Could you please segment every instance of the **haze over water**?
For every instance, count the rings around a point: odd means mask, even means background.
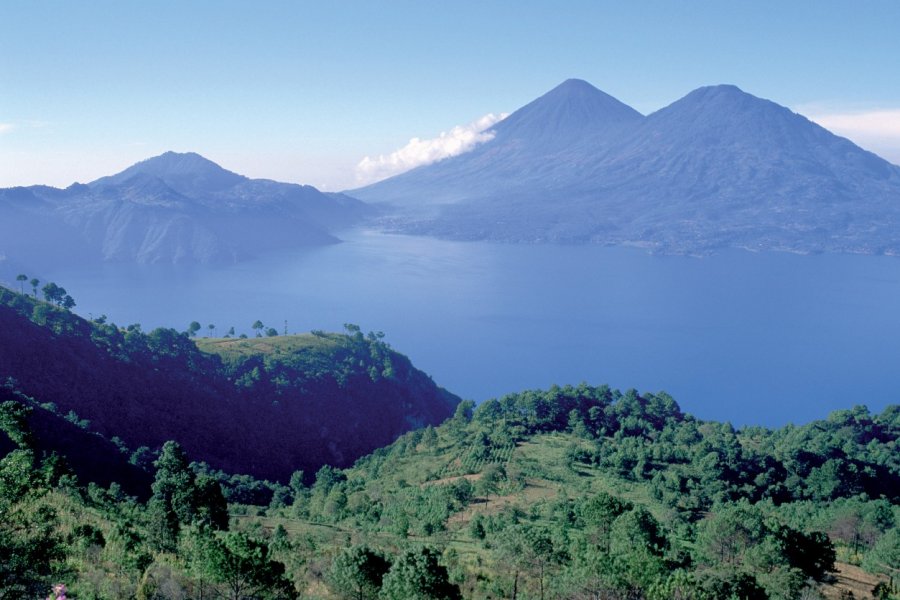
[[[140,322],[146,330],[162,325],[184,330],[191,320],[215,324],[220,336],[231,326],[252,336],[250,325],[256,318],[282,332],[287,319],[289,331],[338,330],[347,322],[387,334],[385,339],[448,390],[478,401],[523,389],[582,382],[671,393],[685,410],[705,419],[729,420],[736,424],[776,425],[822,417],[832,410],[864,403],[876,411],[897,400],[900,378],[895,359],[900,353],[900,258],[730,251],[705,258],[649,255],[638,249],[589,246],[521,245],[439,241],[425,238],[355,231],[341,244],[221,267],[107,265],[63,272],[43,272],[72,292],[82,316],[105,314],[119,325]]]

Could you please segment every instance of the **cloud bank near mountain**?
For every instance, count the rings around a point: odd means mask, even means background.
[[[864,111],[825,111],[813,109],[806,111],[800,111],[808,115],[811,120],[828,129],[838,134],[846,137],[858,144],[879,154],[895,164],[900,164],[900,109],[880,109]]]
[[[489,113],[468,124],[455,126],[451,130],[440,133],[437,137],[429,139],[412,138],[405,146],[387,155],[380,155],[374,158],[367,156],[362,159],[357,166],[357,181],[362,185],[376,182],[423,165],[431,164],[446,158],[460,155],[493,138],[495,134],[489,129],[509,115],[506,113]]]

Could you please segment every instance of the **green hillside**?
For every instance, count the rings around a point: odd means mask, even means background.
[[[282,526],[300,549],[317,540],[307,578],[322,569],[327,586],[330,563],[314,558],[322,547],[367,544],[394,555],[407,545],[425,543],[440,549],[452,580],[471,598],[797,598],[840,597],[841,592],[867,598],[878,583],[884,591],[900,572],[900,406],[873,416],[863,406],[832,414],[827,420],[775,430],[752,428],[737,430],[726,424],[701,421],[683,413],[667,394],[643,395],[583,385],[510,395],[478,405],[461,404],[454,417],[439,427],[412,432],[360,461],[342,474],[321,473],[313,487],[298,495],[293,506],[250,521],[271,529]]]
[[[442,389],[375,334],[365,335],[351,325],[347,334],[324,334],[257,341],[202,341],[201,347],[217,353],[224,347],[241,349],[217,354],[203,352],[188,335],[169,328],[143,333],[139,325],[119,327],[102,319],[91,322],[53,304],[0,288],[0,380],[14,379],[18,390],[42,403],[52,403],[61,414],[70,414],[107,438],[118,437],[127,448],[147,454],[169,440],[178,440],[193,458],[220,470],[287,482],[294,470],[313,472],[324,464],[345,466],[411,429],[439,422],[451,414],[459,399]]]
[[[297,476],[267,506],[227,505],[218,485],[176,445],[167,443],[155,464],[153,494],[146,503],[127,498],[114,484],[108,490],[59,474],[22,422],[5,421],[4,430],[16,448],[0,461],[0,507],[13,517],[0,525],[0,545],[8,558],[27,557],[32,570],[10,561],[15,581],[66,581],[74,598],[383,598],[494,598],[729,599],[898,598],[897,577],[900,566],[900,406],[874,416],[862,407],[834,413],[826,420],[774,430],[733,427],[684,415],[670,397],[582,385],[510,395],[475,407],[466,401],[444,425],[413,431],[344,470],[322,467],[310,486]]]
[[[63,582],[74,599],[327,598],[471,598],[661,600],[900,598],[900,405],[875,414],[860,406],[834,413],[824,420],[774,430],[703,421],[683,412],[671,396],[580,385],[522,392],[474,405],[444,392],[375,335],[349,325],[346,335],[321,333],[270,338],[193,340],[171,329],[151,332],[83,320],[64,310],[0,288],[0,599],[46,597],[52,583]],[[392,441],[364,456],[355,435],[374,445],[377,431],[392,431]],[[298,434],[304,425],[331,417],[327,437]],[[348,448],[360,451],[339,461],[324,459]],[[282,483],[262,482],[247,474],[264,477],[273,472]]]
[[[219,354],[225,361],[234,362],[244,358],[263,355],[264,356],[301,352],[313,353],[322,355],[326,352],[332,352],[338,348],[339,340],[324,334],[315,335],[311,334],[304,334],[255,338],[200,338],[195,341],[197,345],[203,352]]]
[[[144,499],[148,496],[152,477],[148,471],[129,461],[130,454],[117,438],[112,441],[95,432],[88,431],[88,424],[73,417],[60,414],[54,405],[41,404],[18,391],[11,380],[0,384],[0,457],[17,448],[17,443],[27,440],[30,447],[37,449],[50,460],[57,473],[74,475],[84,483],[92,483],[105,488],[115,484],[126,493]],[[24,439],[14,431],[22,426],[30,433]]]

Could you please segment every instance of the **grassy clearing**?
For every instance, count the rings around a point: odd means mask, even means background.
[[[338,346],[338,342],[330,337],[310,334],[297,334],[284,336],[255,338],[200,338],[195,341],[199,349],[204,352],[219,355],[225,358],[241,358],[260,355],[283,354],[289,354],[307,350],[321,351],[334,349]]]

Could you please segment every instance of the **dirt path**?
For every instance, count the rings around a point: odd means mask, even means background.
[[[828,600],[847,600],[851,598],[855,600],[868,600],[873,599],[872,590],[879,581],[886,581],[886,578],[876,576],[868,573],[856,566],[845,563],[836,563],[835,582],[821,587],[821,591]]]

